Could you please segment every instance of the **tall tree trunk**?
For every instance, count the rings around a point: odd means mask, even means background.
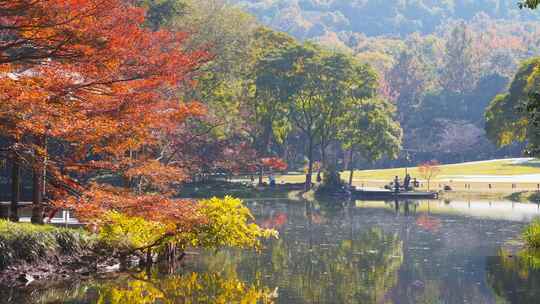
[[[354,151],[351,147],[350,151],[349,160],[349,168],[350,172],[349,179],[349,186],[352,186],[354,171]]]
[[[309,137],[308,152],[308,172],[306,176],[306,179],[305,186],[307,192],[311,188],[313,169],[313,141],[312,136]]]
[[[10,214],[9,206],[5,205],[0,203],[0,219],[8,219]]]
[[[0,206],[0,219],[8,219],[9,217],[9,206],[2,204]]]
[[[339,145],[334,143],[333,145],[334,151],[333,159],[334,165],[339,174],[340,171],[339,170],[339,154],[340,150]]]
[[[270,153],[272,142],[272,138],[273,132],[271,119],[270,121],[266,121],[264,124],[264,130],[262,136],[262,141],[259,153],[260,153],[259,157],[266,157],[270,155]],[[259,167],[259,171],[258,184],[259,186],[263,185],[264,172],[264,168],[261,163],[261,166]]]
[[[42,194],[42,171],[40,165],[39,168],[35,168],[33,171],[32,183],[33,183],[32,206],[31,223],[38,224],[43,224],[43,217]]]
[[[147,267],[151,267],[153,263],[152,248],[147,248],[146,253],[146,265]]]
[[[289,156],[289,148],[287,139],[285,139],[284,144],[284,146],[282,154],[282,159],[287,163],[289,163],[288,154]]]
[[[326,169],[327,161],[326,152],[325,141],[322,141],[321,144],[321,164],[318,169],[317,177],[317,181],[320,181],[321,179],[321,171],[325,169]]]
[[[18,211],[18,204],[20,200],[20,195],[21,173],[19,161],[18,156],[14,156],[12,163],[12,174],[11,179],[12,179],[10,211],[10,220],[14,222],[19,222]]]
[[[35,168],[33,172],[32,182],[33,182],[32,206],[31,223],[38,224],[43,224],[43,217],[42,194],[42,173],[40,168]]]
[[[266,124],[263,137],[263,156],[265,156],[270,153],[271,146],[272,142],[273,131],[272,124],[271,120],[266,123]]]
[[[263,185],[263,181],[264,169],[262,165],[259,168],[258,184],[259,186]]]
[[[33,167],[33,171],[32,182],[33,186],[32,203],[32,208],[31,223],[38,224],[44,224],[44,213],[42,202],[43,198],[45,181],[44,180],[45,176],[46,160],[40,160],[36,152],[36,163]],[[40,138],[38,144],[45,148],[46,143],[44,139]]]

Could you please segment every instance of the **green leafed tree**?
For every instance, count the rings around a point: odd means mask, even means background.
[[[187,5],[186,1],[182,0],[136,0],[137,5],[147,8],[146,17],[146,24],[154,30],[158,30],[160,27],[170,25],[170,23],[180,16],[184,15],[186,13]]]
[[[496,96],[492,101],[488,107],[485,114],[486,122],[486,131],[489,138],[499,146],[504,146],[516,142],[527,142],[531,153],[536,155],[540,150],[540,117],[539,113],[540,105],[540,94],[538,89],[540,81],[540,58],[535,58],[524,62],[521,66],[513,80],[507,93]]]
[[[323,67],[323,71],[321,75],[321,89],[324,90],[324,101],[320,105],[320,118],[317,122],[317,129],[320,130],[320,134],[321,168],[326,171],[337,166],[328,164],[327,148],[336,141],[339,130],[343,128],[343,122],[340,118],[344,116],[350,110],[346,101],[352,98],[369,98],[377,95],[377,76],[373,70],[369,65],[360,63],[352,57],[342,53],[329,53],[322,58],[321,63]]]
[[[316,149],[320,148],[323,167],[327,165],[326,148],[332,143],[337,141],[338,132],[344,122],[341,118],[349,111],[347,100],[374,97],[377,93],[377,75],[368,65],[360,63],[351,56],[341,53],[328,51],[312,44],[307,43],[302,45],[298,44],[285,48],[280,49],[264,58],[257,70],[261,71],[257,79],[257,90],[259,94],[279,100],[288,121],[302,136],[305,140],[305,154],[308,160],[308,166],[306,180],[306,187],[310,186],[312,179]]]
[[[519,7],[522,8],[528,8],[535,9],[540,5],[540,1],[538,0],[527,0],[523,1],[520,1],[519,3]]]
[[[283,53],[283,57],[287,59],[289,69],[283,73],[283,82],[287,82],[291,92],[287,97],[287,108],[288,118],[305,138],[307,140],[305,154],[308,160],[308,168],[306,178],[306,188],[310,187],[312,179],[315,149],[321,136],[320,121],[324,117],[322,111],[325,106],[325,97],[327,93],[322,87],[322,83],[323,67],[321,63],[322,51],[316,46],[309,44],[294,47],[287,50]]]
[[[290,70],[293,63],[292,58],[287,56],[282,56],[284,53],[280,51],[295,47],[298,45],[292,37],[284,33],[276,32],[262,26],[256,31],[250,47],[251,52],[251,56],[254,61],[253,69],[250,74],[253,80],[252,85],[253,97],[248,100],[247,104],[248,108],[248,112],[252,121],[252,133],[258,152],[263,156],[269,156],[273,139],[283,140],[290,129],[290,125],[285,121],[286,113],[286,108],[285,103],[292,91],[290,83],[288,82],[286,73]]]
[[[248,90],[250,81],[249,77],[253,62],[250,56],[250,46],[253,40],[255,32],[259,26],[254,17],[236,8],[229,5],[223,0],[203,0],[199,1],[185,0],[184,14],[178,16],[168,23],[174,28],[190,33],[187,47],[191,49],[208,49],[213,55],[212,59],[199,69],[196,79],[198,83],[195,89],[190,91],[184,98],[189,99],[199,100],[208,105],[209,114],[220,127],[215,129],[219,135],[225,136],[238,131],[241,124],[238,120],[241,116],[241,106],[249,96]]]
[[[458,23],[451,32],[447,40],[446,45],[445,61],[443,70],[441,77],[441,83],[443,88],[451,92],[462,93],[466,93],[472,90],[476,83],[478,75],[478,70],[473,43],[472,33],[464,23]]]
[[[385,156],[392,158],[396,158],[401,148],[402,136],[402,130],[399,123],[395,118],[395,106],[388,101],[378,98],[352,98],[347,101],[347,110],[341,118],[342,122],[338,136],[342,143],[344,149],[349,151],[349,185],[352,185],[354,170],[354,157],[356,153],[364,159],[370,161],[375,161],[380,159]]]

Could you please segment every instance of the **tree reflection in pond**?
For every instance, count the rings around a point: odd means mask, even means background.
[[[531,217],[540,214],[536,206],[481,202],[371,202],[311,203],[260,200],[247,202],[259,224],[279,229],[280,239],[267,241],[262,252],[227,250],[189,255],[181,268],[161,274],[155,272],[149,277],[142,274],[64,285],[50,286],[46,289],[31,288],[25,292],[0,288],[0,303],[34,303],[116,303],[273,303],[280,304],[335,303],[393,304],[474,303],[538,303],[540,280],[540,255],[522,254],[511,258],[507,252],[498,252],[499,248],[519,235]]]
[[[296,302],[301,299],[305,303],[359,303],[375,303],[384,298],[386,292],[397,283],[397,273],[402,261],[402,243],[394,234],[386,234],[380,229],[374,228],[357,236],[351,240],[343,240],[335,244],[308,245],[309,243],[300,244],[296,243],[295,248],[291,248],[291,243],[285,240],[274,241],[271,251],[271,265],[265,270],[280,275],[274,278],[277,282],[287,282],[281,286],[287,289],[282,292],[290,293],[285,298],[294,298]]]
[[[242,281],[237,277],[214,272],[177,274],[164,276],[155,272],[149,275],[145,273],[118,276],[114,280],[96,281],[88,281],[83,284],[72,285],[67,284],[35,290],[31,293],[16,294],[2,299],[1,303],[62,303],[137,304],[151,304],[158,303],[165,304],[182,303],[186,304],[195,303],[221,304],[232,303],[257,304],[257,303],[266,304],[273,303],[272,290],[263,287],[256,282],[249,284]],[[3,302],[9,299],[12,301]]]
[[[99,287],[99,298],[98,303],[109,303],[113,304],[128,303],[138,304],[147,303],[162,303],[166,304],[171,303],[214,303],[218,304],[233,303],[271,303],[270,290],[262,287],[258,284],[248,284],[240,280],[236,277],[228,277],[221,274],[211,273],[191,273],[183,275],[176,275],[164,277],[152,276],[150,278],[143,274],[137,275],[130,278],[120,285],[118,281],[113,285],[103,285]]]
[[[521,251],[516,256],[501,248],[498,255],[489,259],[487,263],[487,280],[494,291],[501,299],[501,303],[540,303],[540,252],[533,252],[526,250]]]
[[[259,269],[264,274],[272,274],[263,282],[270,286],[279,286],[279,303],[377,303],[382,301],[388,292],[397,282],[397,273],[403,260],[403,244],[396,232],[389,233],[376,226],[360,230],[356,227],[348,208],[328,208],[328,205],[306,203],[303,213],[297,208],[287,210],[289,215],[287,226],[294,229],[282,231],[282,238],[268,242],[266,250],[259,256],[254,255],[241,261],[240,267],[247,272]]]

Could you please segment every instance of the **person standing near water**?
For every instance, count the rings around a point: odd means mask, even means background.
[[[394,181],[394,192],[397,193],[399,192],[400,185],[399,182],[399,177],[397,176],[395,176]]]
[[[409,191],[410,189],[410,184],[411,178],[410,174],[407,173],[404,179],[404,183],[403,187],[405,191]]]
[[[269,176],[269,183],[270,187],[274,187],[276,185],[276,181],[274,176],[275,175],[271,174]]]

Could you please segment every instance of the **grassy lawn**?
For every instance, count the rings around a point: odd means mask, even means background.
[[[441,171],[438,176],[439,179],[461,176],[482,175],[507,176],[531,174],[540,174],[540,160],[534,160],[523,163],[515,163],[510,160],[496,160],[492,161],[467,163],[447,165],[441,165],[440,167]],[[395,168],[397,169],[374,170],[355,171],[354,176],[354,180],[391,180],[395,175],[402,177],[405,173],[405,168]],[[408,168],[409,173],[413,176],[419,177],[418,171],[416,167]],[[345,175],[348,177],[348,173],[342,173]]]
[[[501,182],[494,180],[493,183],[497,183],[497,186],[489,186],[490,182],[470,182],[473,184],[472,188],[465,188],[464,183],[454,182],[455,183],[437,182],[441,180],[449,180],[460,177],[489,175],[494,176],[515,176],[531,174],[540,174],[540,160],[532,160],[520,163],[513,160],[492,160],[494,161],[477,162],[447,165],[441,165],[439,174],[433,181],[434,189],[439,188],[439,185],[450,184],[455,190],[478,191],[491,191],[512,192],[536,190],[536,183],[529,182],[525,183],[521,182],[517,182],[516,188],[513,188],[512,182]],[[395,168],[393,169],[369,170],[359,170],[354,172],[353,183],[358,186],[376,187],[380,187],[389,182],[397,175],[402,179],[405,174],[405,168]],[[299,183],[305,181],[305,175],[298,173],[277,176],[277,182]],[[408,170],[412,177],[417,177],[420,181],[421,178],[416,167],[410,167]],[[349,172],[342,172],[342,178],[348,181]],[[423,184],[421,188],[426,188]]]
[[[15,223],[5,220],[0,220],[0,271],[12,264],[24,262],[31,263],[47,260],[55,256],[72,255],[87,253],[87,249],[97,243],[96,236],[82,229],[73,229],[57,227],[50,225],[35,225],[27,223]]]
[[[441,171],[437,178],[441,179],[450,177],[479,175],[485,175],[506,176],[530,174],[540,174],[540,160],[534,160],[523,163],[515,163],[511,160],[493,160],[495,161],[478,162],[457,164],[445,165],[440,166]],[[354,180],[374,180],[391,181],[396,175],[402,178],[405,174],[405,168],[395,168],[393,169],[367,170],[358,170],[354,172]],[[278,181],[291,182],[303,182],[306,178],[301,174],[287,174],[289,175],[278,176]],[[418,171],[416,167],[409,167],[408,172],[415,177],[419,177]],[[342,177],[347,180],[350,172],[342,172]]]

